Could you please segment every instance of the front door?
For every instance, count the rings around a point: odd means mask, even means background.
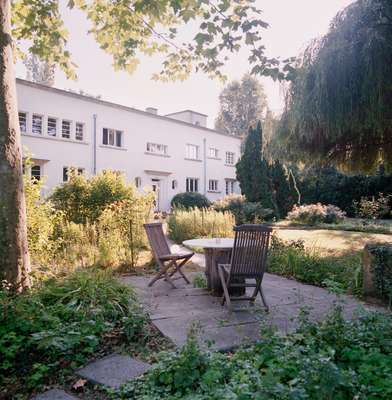
[[[160,188],[161,190],[160,180],[158,179],[152,179],[152,189],[155,194],[155,204],[154,202],[155,207],[155,211],[160,211]]]

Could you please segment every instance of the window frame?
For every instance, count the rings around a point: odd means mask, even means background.
[[[22,133],[27,133],[28,129],[28,113],[23,111],[18,111],[18,120],[21,134]],[[22,129],[21,118],[21,114],[24,114],[24,119],[25,117],[24,124],[24,129]]]
[[[54,117],[52,117],[48,116],[47,119],[47,130],[46,128],[47,134],[48,136],[55,137],[57,136],[58,128],[58,118]],[[55,121],[55,129],[54,134],[50,133],[49,132],[49,121],[51,120]]]
[[[32,128],[31,130],[32,134],[41,135],[43,134],[43,115],[35,113],[33,113],[32,116]],[[40,121],[40,128],[39,132],[37,132],[35,131],[36,127],[35,122],[35,118],[38,118]]]
[[[208,191],[211,192],[215,192],[215,193],[219,191],[219,180],[215,179],[209,179],[208,184]]]
[[[186,180],[186,192],[198,193],[199,191],[199,178],[191,177],[187,177]]]
[[[186,150],[185,155],[186,159],[191,160],[200,160],[200,146],[195,144],[187,143],[186,146]],[[195,157],[193,157],[193,152],[189,151],[190,149],[194,149],[195,151]]]
[[[85,168],[81,167],[74,167],[72,166],[68,167],[64,166],[63,169],[63,182],[67,182],[69,181],[69,177],[68,172],[71,168],[72,169],[76,170],[78,175],[83,175],[85,172]]]
[[[235,153],[230,151],[226,151],[225,160],[225,164],[230,166],[235,165]]]
[[[75,140],[79,141],[83,141],[84,140],[85,124],[81,122],[75,122]],[[78,127],[81,127],[81,135],[80,137],[80,132],[78,132]]]
[[[216,159],[220,158],[219,157],[219,149],[215,147],[209,147],[209,151],[208,152],[209,158]],[[212,154],[213,153],[215,154]]]
[[[235,194],[235,186],[236,180],[232,179],[225,179],[225,194],[228,195]]]
[[[112,128],[103,127],[102,130],[102,146],[105,146],[113,148],[124,148],[123,137],[123,135],[124,131]],[[105,130],[106,132],[106,139],[107,143],[105,143]],[[117,144],[119,143],[120,145]]]
[[[61,138],[66,139],[71,139],[72,125],[72,121],[66,119],[62,119],[61,126]],[[64,123],[68,123],[69,125],[69,131],[67,135],[64,130]]]
[[[42,177],[42,166],[38,164],[34,164],[36,165],[32,165],[30,169],[30,173],[31,179],[33,179],[37,181],[40,181]],[[38,176],[37,176],[34,171],[38,168],[39,174],[38,172]]]
[[[168,155],[168,145],[163,144],[159,143],[151,142],[146,142],[146,153],[150,154],[166,156]],[[162,148],[162,151],[159,150],[159,148]]]

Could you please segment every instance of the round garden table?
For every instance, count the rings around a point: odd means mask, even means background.
[[[206,264],[205,272],[207,280],[207,287],[214,296],[223,296],[223,290],[218,271],[218,264],[230,264],[231,252],[234,245],[234,238],[203,238],[201,239],[193,239],[184,241],[183,245],[193,248],[203,248],[205,256]],[[229,291],[230,293],[238,296],[244,294],[246,288],[231,288]]]

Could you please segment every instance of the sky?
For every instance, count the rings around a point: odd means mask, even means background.
[[[74,10],[63,12],[69,35],[68,49],[72,52],[72,59],[77,65],[78,81],[68,81],[62,72],[56,73],[55,87],[66,89],[81,90],[93,95],[101,95],[103,99],[143,110],[147,107],[156,107],[160,115],[187,109],[191,109],[208,115],[208,126],[213,127],[215,118],[219,110],[219,94],[224,86],[220,81],[208,79],[204,74],[193,74],[186,82],[162,83],[151,80],[152,73],[160,71],[160,59],[144,57],[138,69],[133,75],[113,70],[111,58],[100,49],[92,36],[87,34],[88,24],[82,13]],[[263,19],[271,25],[262,33],[268,56],[284,58],[297,55],[306,45],[312,39],[326,33],[330,22],[338,11],[350,4],[354,0],[257,0],[256,4],[263,12]],[[283,91],[281,85],[269,78],[261,78],[269,101],[269,107],[277,114],[282,110],[284,100]],[[225,68],[229,80],[240,79],[249,69],[247,58],[240,55],[233,56]],[[17,77],[25,78],[26,74],[23,66],[19,64],[17,68]]]

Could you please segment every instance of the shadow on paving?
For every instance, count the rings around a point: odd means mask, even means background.
[[[338,300],[342,305],[344,310],[344,315],[348,318],[352,317],[355,310],[361,307],[374,310],[374,307],[362,303],[350,296],[337,296],[321,288],[301,283],[271,274],[265,274],[263,282],[263,289],[270,307],[270,312],[266,313],[263,308],[259,297],[254,308],[229,313],[226,308],[221,306],[220,299],[210,295],[206,289],[195,288],[191,285],[187,285],[182,279],[176,281],[177,288],[173,289],[170,285],[162,280],[158,281],[150,289],[147,285],[151,277],[130,276],[121,278],[123,282],[134,287],[153,323],[160,331],[164,335],[179,347],[185,343],[190,330],[196,330],[201,345],[215,350],[226,351],[233,349],[241,345],[257,341],[260,337],[260,326],[262,322],[273,325],[283,334],[296,329],[296,320],[301,310],[305,307],[309,310],[310,318],[316,320],[322,320],[331,310]],[[188,278],[192,281],[192,273],[187,273]]]

